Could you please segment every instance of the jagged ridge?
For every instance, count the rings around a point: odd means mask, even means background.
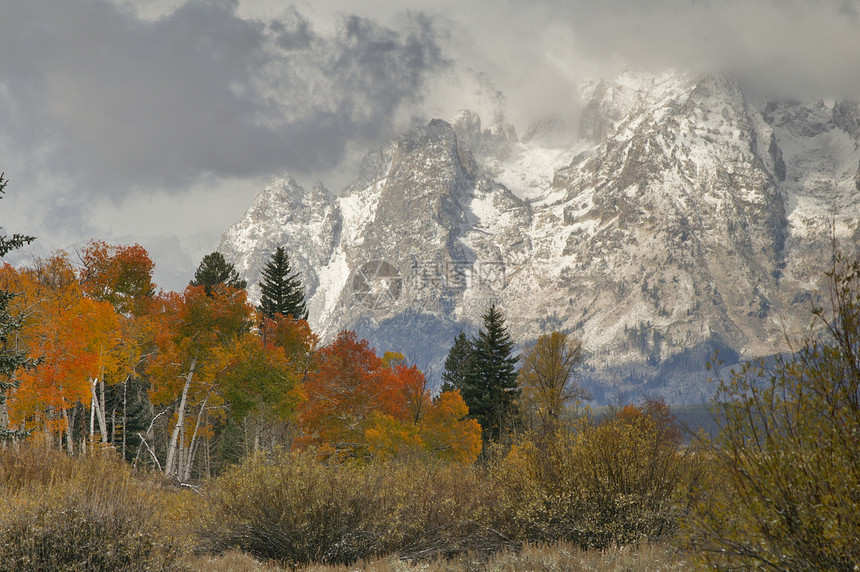
[[[607,400],[621,393],[660,393],[673,402],[701,401],[708,391],[702,371],[709,352],[718,348],[730,355],[749,357],[777,352],[784,332],[808,323],[808,298],[820,281],[829,252],[831,225],[845,245],[860,244],[860,113],[855,102],[750,105],[736,83],[727,77],[669,73],[658,76],[626,74],[612,82],[592,82],[583,86],[583,115],[577,136],[560,143],[535,129],[520,139],[512,126],[502,123],[482,130],[479,116],[465,111],[450,123],[437,120],[366,156],[356,180],[338,197],[318,185],[307,193],[290,178],[273,181],[223,238],[220,248],[254,286],[260,267],[277,245],[285,245],[305,278],[313,327],[327,338],[343,328],[354,328],[381,349],[398,349],[435,375],[454,336],[461,327],[473,332],[489,302],[501,303],[515,338],[525,342],[555,328],[581,335],[590,353],[587,374],[596,396]],[[398,272],[383,275],[363,276],[363,264],[383,260]],[[353,292],[371,285],[381,290]]]

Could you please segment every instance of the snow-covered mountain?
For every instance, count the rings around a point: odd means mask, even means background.
[[[496,302],[505,312],[513,337],[524,344],[551,330],[567,330],[582,338],[590,354],[584,375],[599,402],[644,393],[664,396],[671,402],[703,401],[710,393],[703,365],[716,348],[727,361],[782,351],[784,334],[808,325],[810,297],[824,278],[833,232],[844,248],[860,245],[860,109],[855,102],[751,104],[731,78],[668,73],[657,76],[628,73],[614,80],[584,84],[582,118],[575,136],[551,122],[535,126],[519,138],[513,126],[501,123],[484,129],[477,114],[462,111],[451,123],[437,119],[366,155],[355,181],[337,196],[319,184],[308,191],[289,178],[275,180],[255,200],[243,217],[224,234],[219,248],[247,279],[256,297],[260,268],[278,245],[285,245],[306,286],[312,327],[326,339],[345,328],[354,329],[381,350],[398,349],[436,376],[457,331],[475,332],[488,305]]]

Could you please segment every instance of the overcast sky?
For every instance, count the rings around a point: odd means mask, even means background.
[[[461,107],[478,110],[486,122],[504,118],[521,128],[549,116],[576,119],[579,81],[593,77],[613,77],[625,69],[655,71],[671,68],[731,73],[752,97],[787,99],[860,97],[860,0],[536,0],[420,1],[404,3],[319,0],[292,4],[277,1],[87,0],[0,0],[0,168],[11,182],[0,205],[0,224],[9,231],[38,235],[41,251],[81,244],[92,238],[150,243],[158,265],[188,268],[185,275],[162,276],[162,287],[181,288],[204,253],[216,248],[219,234],[237,219],[272,176],[290,172],[306,186],[319,179],[338,192],[363,151],[411,125],[433,117],[452,118]]]

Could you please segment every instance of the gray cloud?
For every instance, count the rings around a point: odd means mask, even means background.
[[[575,122],[578,112],[578,84],[595,76],[610,79],[625,70],[661,72],[669,68],[706,73],[726,73],[738,79],[748,95],[756,99],[798,100],[860,97],[860,0],[512,0],[464,4],[450,0],[438,0],[422,7],[452,31],[443,44],[454,61],[455,81],[445,82],[427,102],[449,114],[454,107],[478,107],[486,120],[502,115],[520,127],[554,116]]]
[[[860,96],[860,23],[857,0],[663,0],[644,2],[633,0],[561,3],[550,0],[543,3],[556,11],[561,20],[566,20],[575,36],[578,56],[584,67],[611,72],[613,68],[624,67],[659,71],[669,67],[706,72],[724,72],[737,77],[752,92],[761,97],[795,99]]]
[[[449,63],[443,56],[431,19],[421,14],[410,15],[398,31],[382,26],[371,20],[352,15],[342,18],[336,33],[331,38],[313,34],[307,21],[293,10],[286,19],[278,19],[268,27],[278,51],[256,79],[255,90],[262,98],[266,124],[271,126],[292,145],[296,144],[305,168],[324,169],[342,160],[346,143],[356,140],[375,143],[379,138],[390,133],[400,107],[419,105],[425,94],[424,86],[429,75],[442,69]]]
[[[294,10],[268,23],[239,18],[234,3],[189,2],[162,18],[144,21],[106,1],[36,0],[25,2],[3,1],[0,27],[0,99],[5,136],[34,151],[29,161],[42,160],[36,167],[66,178],[81,196],[121,197],[140,189],[182,190],[206,177],[249,177],[291,168],[299,173],[336,166],[350,141],[377,137],[389,127],[392,115],[401,105],[419,100],[424,77],[445,65],[430,20],[417,14],[402,31],[388,29],[358,17],[345,17],[333,37],[322,37]]]
[[[1,212],[33,224],[24,232],[79,240],[116,229],[149,216],[156,232],[210,231],[223,232],[226,218],[238,216],[267,177],[288,169],[305,182],[323,173],[334,190],[346,180],[355,156],[374,143],[414,123],[434,117],[451,118],[461,107],[479,111],[486,123],[504,118],[524,131],[530,122],[556,117],[573,123],[578,115],[578,84],[589,77],[611,78],[624,69],[659,71],[669,68],[734,74],[755,97],[782,99],[860,97],[860,0],[475,0],[421,0],[410,5],[421,12],[392,12],[391,2],[376,0],[301,0],[285,11],[281,0],[0,0],[0,167],[14,181]],[[193,198],[208,197],[219,209],[196,213]],[[152,202],[145,214],[132,212],[143,196]],[[181,216],[156,216],[160,209],[188,213]],[[196,216],[181,229],[169,226]]]

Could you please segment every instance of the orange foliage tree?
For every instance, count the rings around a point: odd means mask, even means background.
[[[231,361],[231,356],[241,345],[243,338],[248,332],[253,310],[246,300],[246,291],[217,285],[208,296],[203,286],[189,286],[183,294],[169,293],[158,298],[153,316],[157,324],[156,344],[159,352],[149,367],[152,385],[149,397],[153,404],[175,408],[163,471],[182,480],[189,478],[199,438],[210,429],[207,412],[210,406],[220,405],[222,397],[218,384]],[[197,414],[195,419],[188,417],[189,403],[193,403]]]
[[[297,419],[299,427],[304,434],[298,441],[299,445],[326,445],[344,455],[350,455],[364,449],[364,433],[373,412],[385,413],[400,419],[405,415],[405,400],[398,390],[396,377],[382,362],[365,340],[358,340],[354,332],[345,331],[340,333],[334,341],[317,352],[313,370],[308,375],[304,385],[305,400],[300,404]]]
[[[73,450],[72,434],[75,406],[78,402],[95,408],[93,382],[109,361],[114,346],[119,325],[118,317],[110,304],[85,297],[67,255],[61,252],[19,273],[21,296],[20,302],[26,305],[27,321],[22,336],[30,348],[31,354],[42,358],[39,368],[21,373],[21,385],[14,395],[9,407],[12,420],[41,427],[49,434],[66,435],[69,451]],[[102,440],[106,438],[106,428],[101,425]]]
[[[94,299],[110,302],[119,313],[139,315],[143,313],[146,301],[153,296],[155,289],[152,279],[154,264],[145,249],[139,245],[123,246],[109,245],[102,241],[90,241],[81,253],[83,267],[80,272],[80,282],[85,292]]]
[[[421,453],[451,460],[472,461],[480,451],[481,429],[476,421],[463,419],[469,413],[458,392],[443,393],[435,403],[431,399],[426,379],[416,366],[406,366],[400,354],[386,353],[385,359],[380,359],[365,340],[358,340],[353,332],[346,331],[340,333],[334,341],[317,353],[314,368],[304,384],[305,400],[299,406],[298,424],[304,434],[296,443],[300,445],[318,445],[343,457],[367,454],[380,458]]]
[[[126,411],[126,397],[128,381],[137,375],[153,337],[150,320],[145,316],[155,290],[152,280],[154,265],[146,250],[138,244],[117,246],[94,240],[89,242],[80,254],[82,266],[78,273],[80,284],[85,294],[95,300],[109,303],[117,313],[118,323],[112,334],[112,343],[103,346],[101,369],[98,378],[98,408],[93,408],[97,413],[103,441],[107,442],[107,416],[106,389],[122,385],[121,423],[123,456],[125,452],[127,418]],[[112,438],[116,433],[116,423],[112,420],[110,427]],[[115,396],[120,391],[112,391]]]
[[[271,318],[263,316],[260,325],[260,335],[264,345],[271,345],[282,349],[296,372],[301,371],[303,378],[311,366],[311,359],[319,341],[318,337],[312,332],[307,321],[280,314],[276,314]]]

